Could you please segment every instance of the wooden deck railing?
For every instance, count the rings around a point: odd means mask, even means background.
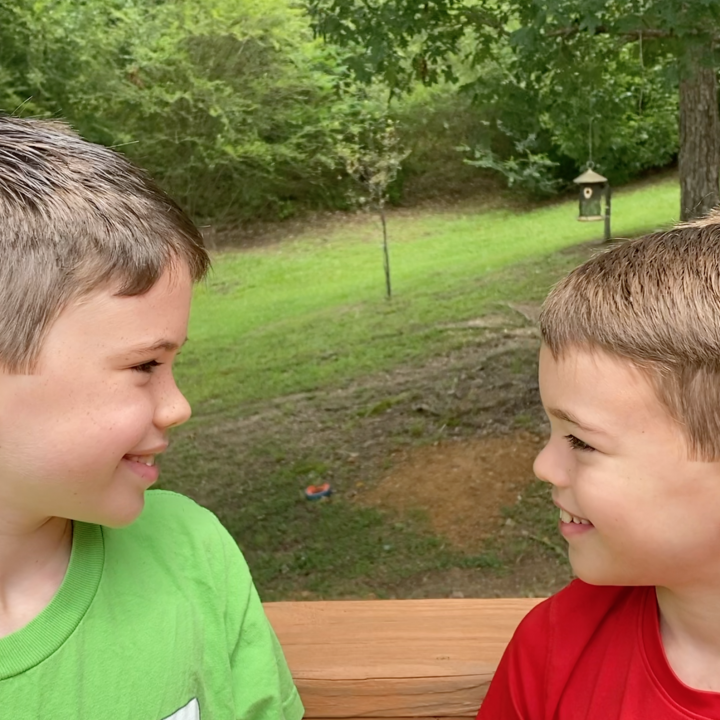
[[[266,603],[265,609],[282,645],[305,707],[307,720],[350,719],[372,718],[376,720],[473,718],[476,714],[505,647],[521,619],[540,600],[534,599],[446,599],[442,600],[334,601]]]

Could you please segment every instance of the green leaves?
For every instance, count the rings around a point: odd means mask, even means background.
[[[613,183],[624,182],[645,168],[667,164],[677,151],[677,78],[685,47],[710,48],[709,38],[720,36],[720,2],[689,3],[682,0],[503,0],[488,3],[484,0],[416,2],[405,0],[309,0],[308,7],[317,33],[348,48],[359,81],[383,80],[395,94],[411,89],[416,82],[429,84],[458,79],[457,66],[463,67],[463,89],[473,95],[479,116],[489,129],[483,141],[471,149],[470,163],[501,172],[512,183],[546,194],[570,179],[591,159]],[[702,62],[716,62],[706,51]],[[367,48],[382,48],[382,53],[369,52]]]
[[[229,220],[291,213],[295,207],[345,202],[345,188],[335,179],[342,164],[334,146],[354,119],[354,107],[337,89],[345,80],[339,51],[315,40],[303,14],[284,0],[182,0],[154,3],[125,0],[52,0],[18,0],[11,5],[0,4],[0,108],[26,114],[65,117],[86,138],[117,147],[141,164],[198,219]]]
[[[398,119],[401,140],[414,150],[392,188],[398,188],[410,173],[436,171],[427,159],[439,141],[424,127],[428,116],[448,118],[442,131],[445,167],[462,161],[450,148],[466,144],[472,163],[500,172],[513,184],[546,194],[571,179],[589,158],[616,184],[647,168],[668,162],[677,150],[676,89],[685,62],[718,63],[708,39],[720,34],[720,3],[713,0],[306,0],[302,8],[289,0],[82,0],[0,0],[0,109],[20,114],[66,118],[88,139],[117,147],[144,166],[201,222],[291,215],[297,208],[346,207],[351,181],[341,149],[349,138],[365,132],[392,97],[390,118]],[[456,84],[462,95],[453,97],[449,84]],[[426,147],[417,152],[420,135]]]
[[[456,79],[452,57],[460,51],[468,29],[473,28],[477,34],[478,45],[490,47],[497,37],[504,35],[507,16],[502,4],[493,2],[475,4],[454,0],[429,0],[420,3],[415,0],[376,0],[372,2],[358,2],[354,0],[309,0],[306,5],[316,34],[349,50],[348,62],[360,82],[382,78],[393,94],[409,90],[414,82],[429,84]]]

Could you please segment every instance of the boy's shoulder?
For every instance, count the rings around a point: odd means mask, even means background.
[[[613,614],[622,606],[647,592],[648,588],[631,586],[602,586],[589,584],[579,579],[574,579],[565,587],[535,607],[532,611],[546,616],[546,621],[551,623],[558,622],[564,624],[593,625]]]
[[[648,594],[653,588],[627,586],[597,586],[575,579],[567,586],[533,608],[523,620],[515,633],[523,643],[533,639],[537,648],[544,647],[546,652],[554,655],[554,650],[562,649],[562,655],[569,665],[586,651],[593,638],[597,638],[599,633],[615,633],[619,627],[625,629],[636,622],[641,608],[645,604]]]
[[[150,490],[146,492],[144,509],[136,520],[130,525],[117,529],[105,529],[110,534],[129,535],[152,535],[159,539],[166,538],[169,542],[186,541],[194,542],[199,539],[203,542],[218,540],[219,535],[224,535],[226,531],[214,513],[186,496],[168,490]]]
[[[135,522],[125,529],[133,528],[140,531],[155,529],[159,526],[165,529],[180,528],[190,528],[202,533],[222,527],[215,514],[192,499],[184,495],[172,491],[156,489],[145,492],[145,506],[142,512]]]
[[[204,576],[213,576],[217,582],[225,582],[227,572],[230,567],[247,585],[252,582],[246,563],[235,541],[214,514],[188,497],[167,490],[151,490],[146,493],[144,510],[131,525],[116,529],[103,527],[103,534],[106,557],[112,559],[111,566],[121,571],[122,567],[132,565],[136,574],[139,562],[147,573],[155,571],[166,575],[175,571],[188,581],[197,580]]]
[[[214,515],[191,500],[171,492],[148,492],[144,511],[133,524],[118,529],[78,522],[75,528],[71,561],[64,583],[46,611],[18,634],[0,641],[14,643],[0,650],[1,717],[115,718],[121,709],[125,718],[243,718],[256,720],[299,719],[304,712],[280,647],[268,621],[239,548]]]
[[[525,708],[522,717],[573,717],[596,718],[593,693],[601,691],[613,695],[628,682],[631,688],[643,687],[647,676],[645,644],[642,635],[658,631],[650,627],[657,614],[654,610],[654,587],[593,586],[577,579],[562,590],[533,608],[520,623],[504,655],[480,713],[479,718],[503,717],[514,718],[519,716],[505,711],[509,705]],[[627,701],[627,696],[614,698],[620,703]],[[628,717],[610,712],[606,717]],[[571,706],[576,714],[566,714]]]

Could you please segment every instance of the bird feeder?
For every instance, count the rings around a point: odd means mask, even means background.
[[[611,192],[607,178],[594,171],[591,167],[575,179],[574,183],[578,184],[580,189],[578,221],[605,221],[605,240],[610,240],[610,222]],[[605,202],[603,207],[603,198]]]

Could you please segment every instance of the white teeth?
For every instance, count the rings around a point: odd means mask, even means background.
[[[146,456],[128,455],[127,458],[132,461],[141,463],[147,466],[154,466],[155,462],[155,457],[151,455],[152,456]]]
[[[571,523],[589,525],[591,524],[590,521],[583,518],[580,518],[573,515],[561,508],[559,511],[560,520],[565,523]]]

